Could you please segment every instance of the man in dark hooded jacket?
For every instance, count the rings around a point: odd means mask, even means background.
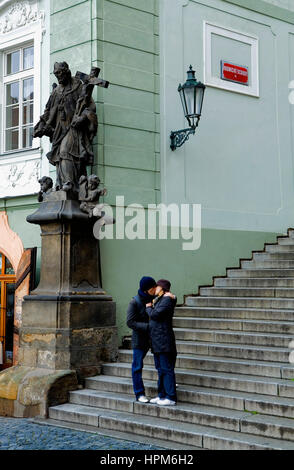
[[[153,278],[144,276],[140,281],[138,293],[129,304],[127,312],[127,326],[133,330],[132,339],[133,356],[132,371],[133,388],[137,400],[143,403],[150,401],[146,398],[144,385],[142,377],[143,361],[150,347],[149,332],[149,318],[146,312],[146,304],[152,301],[156,287],[156,283]]]

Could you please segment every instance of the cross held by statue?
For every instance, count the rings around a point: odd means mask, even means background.
[[[92,67],[89,75],[82,72],[77,71],[76,74],[76,78],[79,78],[83,83],[95,86],[99,86],[104,88],[108,88],[109,84],[109,81],[104,80],[100,78],[98,78],[100,72],[100,68],[96,67]]]

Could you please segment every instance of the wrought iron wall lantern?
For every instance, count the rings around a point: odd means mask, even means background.
[[[192,67],[192,65],[190,65],[187,75],[187,81],[182,85],[180,84],[178,88],[185,116],[187,119],[190,127],[185,129],[171,132],[170,139],[171,137],[171,149],[174,150],[179,147],[180,147],[188,140],[190,135],[194,134],[199,122],[201,116],[204,94],[206,86],[195,79],[195,72]]]

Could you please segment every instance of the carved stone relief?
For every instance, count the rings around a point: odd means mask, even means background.
[[[38,180],[40,177],[40,166],[41,162],[40,159],[36,159],[15,163],[2,165],[0,160],[0,170],[2,178],[2,181],[0,189],[0,197],[11,196],[23,195],[28,194],[32,194],[38,192],[39,188]]]
[[[37,4],[33,4],[23,1],[25,2],[18,2],[14,3],[3,12],[0,17],[0,34],[4,34],[12,31],[20,27],[32,24],[40,20],[43,21],[44,19],[44,12],[37,9]]]

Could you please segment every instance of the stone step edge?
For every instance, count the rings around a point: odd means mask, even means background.
[[[238,343],[237,344],[233,343],[209,342],[202,341],[184,340],[176,340],[176,344],[192,346],[201,346],[215,348],[234,349],[238,349],[254,351],[275,352],[287,353],[289,354],[291,350],[288,348],[277,347],[271,346],[265,346],[261,345],[259,346],[242,344]],[[132,350],[132,348],[128,348],[123,346],[118,349],[118,351],[123,350]],[[132,338],[123,340],[130,342]],[[189,353],[184,353],[187,354]]]
[[[185,304],[186,307],[195,306],[201,307],[203,306],[224,308],[225,309],[233,303],[236,303],[235,307],[246,309],[248,305],[253,304],[258,302],[262,302],[260,308],[267,309],[266,305],[275,310],[275,305],[277,305],[276,310],[284,309],[292,311],[294,308],[294,297],[245,297],[238,297],[234,296],[230,297],[224,296],[208,296],[196,295],[188,298],[193,299],[191,302],[195,304],[193,305]],[[258,311],[258,307],[254,306]],[[187,298],[185,302],[189,301]]]
[[[258,413],[254,414],[245,410],[230,410],[229,417],[227,408],[216,407],[212,405],[205,405],[191,404],[187,402],[182,402],[178,401],[176,406],[172,408],[173,410],[186,411],[193,413],[207,415],[213,415],[218,418],[230,419],[232,418],[239,421],[240,425],[242,421],[249,421],[255,423],[262,423],[268,425],[281,425],[281,426],[293,428],[293,441],[294,439],[294,419],[263,414]],[[71,401],[74,396],[88,397],[88,396],[113,400],[136,404],[137,402],[135,398],[128,394],[115,392],[106,392],[90,389],[85,389],[81,390],[70,392],[70,399],[68,403],[77,404]],[[146,412],[150,406],[162,409],[159,405],[147,403],[148,404],[139,404],[140,408],[146,407]],[[88,406],[91,408],[98,408],[94,405],[88,404],[83,406]],[[142,414],[136,411],[134,406],[132,413],[137,414]],[[173,421],[175,420],[171,418],[165,418]],[[238,432],[242,432],[240,427],[239,428]],[[169,410],[171,407],[167,407]]]
[[[283,449],[294,450],[294,442],[287,441],[231,431],[219,430],[221,429],[206,426],[186,424],[182,422],[172,421],[160,418],[150,417],[123,412],[112,412],[99,408],[95,408],[99,422],[103,417],[113,422],[116,427],[120,423],[124,423],[125,427],[131,423],[133,430],[135,426],[139,426],[142,430],[142,426],[147,430],[156,427],[159,431],[163,430],[165,433],[172,423],[172,430],[181,434],[185,433],[192,436],[199,436],[201,440],[201,447],[206,448],[204,447],[205,439],[210,438],[230,443],[234,442],[238,444],[252,446],[253,448],[276,449]],[[49,416],[51,419],[50,412],[59,411],[66,413],[72,413],[74,409],[75,415],[86,413],[93,415],[93,409],[85,406],[65,404],[49,408]],[[105,429],[98,424],[98,428]]]
[[[260,345],[261,346],[248,345],[229,343],[216,343],[196,341],[184,340],[177,340],[176,343],[182,345],[187,344],[185,345],[206,346],[214,348],[235,349],[247,349],[253,351],[277,352],[282,352],[289,353],[291,349],[287,348],[277,347],[272,347]],[[120,348],[119,351],[122,349],[128,349],[126,348]],[[184,353],[187,354],[189,353]]]
[[[208,406],[213,402],[215,407],[220,407],[229,410],[246,411],[257,412],[261,415],[269,415],[279,417],[292,418],[294,411],[294,402],[292,398],[275,395],[266,395],[254,392],[250,392],[201,386],[202,385],[193,385],[181,384],[177,386],[178,399],[182,402],[193,404],[200,404]],[[113,392],[114,388],[117,393],[122,392],[134,398],[132,378],[124,376],[101,375],[87,379],[85,385],[86,389],[107,392]],[[149,378],[144,380],[146,395],[150,398],[157,396],[157,381]]]
[[[181,384],[176,387],[179,392],[184,391],[182,392],[200,393],[206,395],[216,395],[222,397],[237,399],[260,401],[269,404],[275,404],[294,407],[294,399],[284,397],[259,394],[252,392],[242,392],[238,391],[207,387],[196,386],[191,385]],[[86,387],[88,388],[90,383],[97,384],[101,382],[112,384],[114,381],[120,384],[126,385],[131,387],[131,391],[130,396],[133,396],[132,379],[127,377],[116,377],[109,375],[102,375],[86,378]],[[149,379],[144,381],[145,386],[157,392],[157,381]]]
[[[29,418],[28,420],[36,424],[63,428],[68,429],[73,429],[78,431],[91,433],[96,434],[99,436],[108,437],[114,438],[118,440],[128,441],[133,444],[134,442],[140,444],[146,444],[146,438],[143,438],[138,435],[120,431],[108,430],[104,428],[100,430],[97,427],[89,425],[52,419],[53,418],[46,418],[36,417],[34,418]],[[164,450],[186,450],[188,446],[177,443],[173,443],[163,440],[148,437],[148,444],[158,448],[162,448]],[[196,447],[191,446],[191,450],[199,451],[205,449]]]
[[[273,291],[273,297],[276,298],[275,293],[276,295],[276,291],[293,291],[294,293],[294,287],[289,287],[285,286],[279,287],[273,286],[267,287],[269,286],[261,286],[257,287],[247,286],[211,286],[207,287],[200,287],[200,291],[205,290],[212,290],[210,291],[222,290],[229,291],[227,290],[236,291],[255,291],[255,292],[268,290],[266,291]],[[205,297],[207,296],[200,292],[199,295]],[[293,297],[288,297],[291,298]]]
[[[287,239],[292,240],[292,237],[290,237],[290,229],[288,229],[288,235],[284,236],[278,236],[277,239],[276,243],[264,243],[264,246],[262,250],[252,250],[251,254],[251,258],[240,258],[239,261],[239,266],[237,267],[235,266],[226,268],[226,272],[228,275],[228,270],[232,270],[243,269],[242,266],[242,262],[245,261],[254,261],[254,254],[270,254],[270,252],[267,252],[266,249],[268,247],[279,247],[279,241],[281,240],[285,240]],[[225,275],[227,276],[213,276],[213,285],[205,285],[199,286],[199,292],[201,287],[202,288],[214,287],[214,283],[215,279],[223,278],[227,278],[229,276]],[[293,244],[289,244],[290,247]],[[291,251],[288,252],[291,253]]]
[[[289,343],[290,342],[294,339],[294,335],[288,334],[268,333],[252,331],[236,330],[223,330],[203,328],[189,328],[173,327],[173,330],[176,332],[180,331],[185,332],[185,331],[197,333],[212,333],[228,335],[232,335],[237,334],[240,336],[255,336],[268,337],[274,339],[274,338],[285,339],[289,339]]]
[[[272,352],[273,354],[277,352],[281,353],[290,354],[290,348],[286,348],[271,346],[273,347],[260,345],[260,346],[243,344],[211,342],[187,340],[177,340],[175,344],[183,346],[184,345],[196,347],[199,346],[211,348],[224,349],[245,350],[252,351]],[[132,351],[131,346],[130,348],[123,346],[118,349],[118,351],[123,350],[128,350]],[[189,355],[191,353],[185,352],[187,353],[179,353],[181,354],[185,354]],[[196,354],[202,355],[200,352]],[[215,357],[221,357],[220,355]],[[263,359],[258,359],[261,361]]]
[[[207,284],[199,286],[198,287],[198,292],[200,292],[200,288],[204,288],[215,287],[215,279],[224,279],[228,278],[228,271],[231,270],[249,270],[243,267],[242,266],[242,262],[245,261],[254,261],[254,254],[269,254],[271,253],[266,251],[266,247],[268,246],[275,247],[273,246],[279,247],[278,239],[276,244],[269,243],[271,244],[264,243],[264,249],[262,250],[252,251],[252,255],[251,258],[240,258],[239,261],[239,266],[237,267],[235,266],[226,268],[226,275],[224,276],[213,276],[212,279],[212,286],[211,284]],[[271,269],[269,270],[275,269],[279,270],[279,268],[261,268],[264,269]],[[256,268],[250,268],[253,272]],[[236,279],[245,279],[241,277]],[[290,268],[285,268],[290,270],[292,269]],[[257,270],[259,270],[258,267]],[[271,279],[273,278],[268,278]],[[281,278],[276,278],[279,279]]]
[[[278,282],[285,281],[293,281],[294,283],[294,278],[293,276],[291,277],[258,277],[254,278],[252,277],[248,278],[240,277],[216,277],[215,281],[216,280],[227,281],[225,280],[232,281],[230,280],[239,281],[247,281],[249,280],[255,282],[253,283],[257,283],[260,281],[274,281]],[[220,285],[211,284],[211,285],[201,286],[201,288],[226,287],[238,287],[238,285],[236,286]],[[263,288],[283,288],[283,287],[287,288],[289,286],[283,286],[279,287],[279,286],[266,286]],[[248,286],[246,287],[250,288],[252,287]],[[262,286],[256,286],[259,287],[264,287]],[[293,288],[292,286],[288,288]],[[294,255],[294,250],[293,253]]]
[[[290,417],[286,417],[267,414],[255,413],[245,410],[238,410],[223,408],[215,406],[194,404],[186,402],[178,402],[176,406],[168,407],[162,407],[158,405],[149,403],[145,404],[138,403],[134,397],[129,394],[125,394],[87,389],[80,391],[70,392],[70,398],[69,403],[96,408],[98,407],[109,410],[131,413],[135,415],[152,416],[156,418],[163,418],[171,421],[184,422],[192,424],[217,428],[241,433],[246,432],[251,435],[278,438],[277,435],[271,436],[271,426],[274,433],[287,434],[287,440],[294,441],[294,419]],[[248,426],[248,430],[243,429]],[[170,414],[167,410],[171,410]],[[205,421],[201,423],[204,418]]]
[[[248,280],[248,279],[256,281],[262,280],[269,281],[275,280],[276,281],[286,281],[290,280],[294,281],[294,276],[284,277],[267,277],[269,278],[263,277],[249,278],[239,277],[241,278],[236,277],[232,278],[228,278],[227,276],[215,276],[214,279],[219,280],[233,280],[231,279],[238,280]],[[216,286],[212,284],[213,285],[202,285],[201,287],[207,288],[212,287],[222,287],[220,286]],[[293,271],[294,271],[294,269],[290,269]],[[247,268],[246,271],[248,271]]]
[[[293,379],[294,377],[294,364],[291,368],[291,364],[289,362],[285,362],[263,361],[234,358],[221,357],[215,356],[217,357],[203,355],[193,354],[179,353],[181,354],[177,354],[177,358],[182,359],[191,359],[196,361],[198,360],[210,362],[220,362],[228,364],[236,364],[252,366],[259,366],[263,367],[267,366],[280,368],[281,369],[286,368],[293,369]],[[119,352],[121,354],[132,358],[132,350],[124,349],[120,349]],[[153,354],[149,351],[145,357],[152,358]]]
[[[240,374],[238,375],[225,372],[212,371],[208,371],[200,369],[189,369],[175,368],[175,374],[198,375],[202,377],[205,376],[234,381],[251,382],[255,383],[258,382],[264,384],[273,385],[288,386],[293,387],[293,394],[294,392],[294,381],[290,379],[273,378],[254,375],[248,374]],[[131,363],[115,362],[117,363],[104,363],[101,368],[108,367],[112,368],[117,367],[127,369],[131,371]],[[151,372],[157,372],[154,366],[144,365],[144,370]]]
[[[194,296],[188,295],[190,296],[186,296],[186,300],[190,298],[195,299],[199,299],[199,298],[207,300],[207,299],[220,300],[228,299],[231,300],[259,300],[274,301],[278,300],[286,302],[289,301],[293,300],[294,302],[294,297],[265,297],[259,297],[235,296],[237,297],[230,296],[224,297],[226,296],[213,296],[193,295]]]
[[[203,317],[193,317],[189,316],[187,317],[174,315],[173,319],[174,318],[186,321],[200,321],[215,322],[236,323],[244,323],[249,325],[254,324],[269,325],[273,325],[280,326],[278,325],[293,326],[294,324],[294,314],[293,317],[293,321],[288,321],[280,320],[282,321],[268,320],[261,320],[249,319],[251,320],[246,319],[230,318],[215,317],[211,318]]]
[[[177,344],[181,345],[194,346],[202,346],[210,348],[223,349],[245,350],[252,351],[272,352],[273,354],[278,352],[280,353],[284,353],[289,355],[291,350],[288,348],[284,348],[272,346],[255,346],[250,344],[218,343],[209,343],[202,341],[177,340]],[[283,365],[285,362],[273,361]],[[284,364],[291,365],[289,361]],[[263,362],[262,358],[258,360]],[[180,353],[183,354],[191,354],[189,353]],[[201,356],[201,353],[196,353]],[[269,359],[266,360],[271,363]],[[224,356],[225,359],[228,356]],[[220,356],[214,356],[217,357],[222,357]],[[126,347],[122,349],[127,349]]]
[[[279,290],[294,290],[294,287],[289,287],[285,286],[279,287],[274,287],[260,286],[254,287],[248,286],[250,287],[244,286],[216,286],[212,285],[214,286],[200,287],[200,289],[223,290],[274,290],[272,291]],[[263,280],[265,279],[263,278],[258,278]],[[251,281],[254,278],[250,278]],[[283,278],[283,280],[284,280],[288,278]]]
[[[278,308],[278,309],[271,308],[253,307],[234,307],[212,306],[196,306],[192,305],[182,304],[183,305],[179,305],[175,308],[175,312],[177,310],[214,310],[235,311],[246,311],[259,312],[259,311],[263,312],[278,313],[278,312],[285,313],[291,313],[291,310],[287,309]],[[195,295],[196,296],[194,296],[190,295],[185,297],[193,298],[200,297]]]

